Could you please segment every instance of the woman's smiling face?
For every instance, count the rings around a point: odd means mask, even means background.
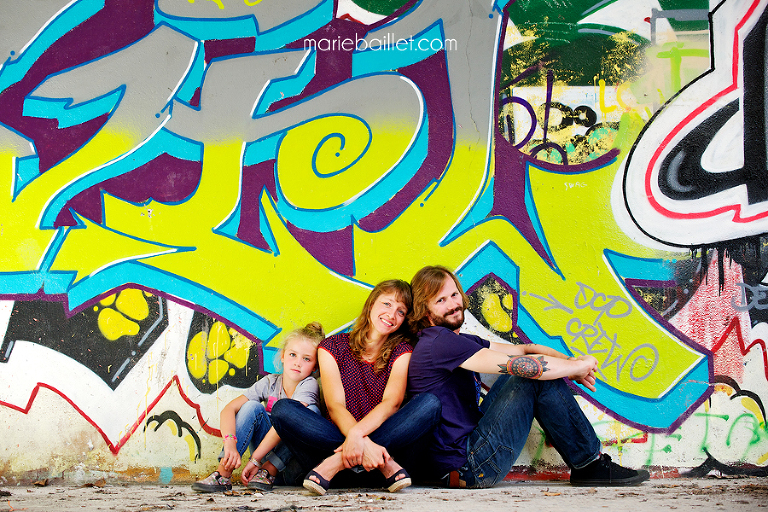
[[[374,302],[370,312],[370,321],[372,328],[371,336],[375,333],[384,338],[397,331],[405,320],[408,310],[404,303],[400,302],[393,293],[382,293]]]

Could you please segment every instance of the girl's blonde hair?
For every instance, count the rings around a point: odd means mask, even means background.
[[[282,346],[276,357],[275,367],[280,369],[282,372],[282,356],[285,349],[291,341],[298,339],[304,339],[312,343],[315,348],[316,349],[325,337],[324,329],[320,323],[315,321],[316,322],[311,322],[305,326],[291,331],[283,338]]]

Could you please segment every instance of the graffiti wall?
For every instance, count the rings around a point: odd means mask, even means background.
[[[609,453],[626,465],[649,466],[658,474],[768,474],[768,354],[768,156],[766,86],[767,0],[280,0],[4,0],[0,5],[0,167],[0,343],[0,482],[57,477],[77,481],[99,476],[157,482],[188,481],[211,470],[220,446],[219,415],[222,406],[274,367],[283,333],[318,319],[329,333],[347,329],[374,284],[391,276],[408,279],[425,263],[455,268],[473,302],[465,329],[499,341],[541,343],[573,355],[590,354],[600,362],[597,392],[574,391]],[[547,472],[564,466],[535,425],[519,468]]]

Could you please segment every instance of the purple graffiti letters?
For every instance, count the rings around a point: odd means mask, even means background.
[[[633,349],[625,358],[620,354],[614,355],[614,350],[622,348],[617,342],[617,335],[607,333],[600,322],[596,321],[594,325],[584,324],[577,318],[571,318],[566,325],[566,331],[572,337],[569,344],[570,349],[577,353],[595,356],[599,361],[601,357],[595,354],[608,354],[603,357],[598,371],[603,376],[602,370],[614,365],[616,370],[616,382],[620,381],[625,368],[629,362],[629,378],[634,381],[641,381],[646,379],[654,372],[659,360],[659,352],[655,347],[649,344],[642,344]],[[584,351],[576,347],[577,340],[582,340],[584,345]],[[610,344],[608,348],[604,343]]]
[[[621,297],[613,295],[607,295],[597,292],[586,284],[577,281],[579,287],[579,291],[574,299],[574,306],[581,310],[588,308],[599,313],[594,321],[598,321],[601,316],[605,315],[611,318],[622,318],[628,316],[632,311],[632,306],[630,302]]]

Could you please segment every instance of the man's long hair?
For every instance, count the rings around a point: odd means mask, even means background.
[[[366,347],[366,343],[371,329],[370,313],[374,303],[379,296],[386,293],[394,295],[397,300],[407,307],[406,318],[398,331],[389,335],[374,364],[375,372],[381,371],[387,365],[393,349],[402,341],[411,342],[411,336],[408,327],[408,314],[412,309],[412,294],[410,285],[402,280],[393,279],[381,282],[370,293],[350,333],[350,348],[355,357],[362,361]]]
[[[429,317],[429,313],[428,304],[438,293],[442,287],[447,276],[451,277],[456,285],[458,290],[462,296],[463,306],[465,310],[469,307],[469,299],[465,293],[457,277],[446,267],[439,265],[427,266],[418,271],[411,281],[411,287],[413,295],[413,312],[410,318],[410,327],[412,332],[415,333],[431,325]]]

